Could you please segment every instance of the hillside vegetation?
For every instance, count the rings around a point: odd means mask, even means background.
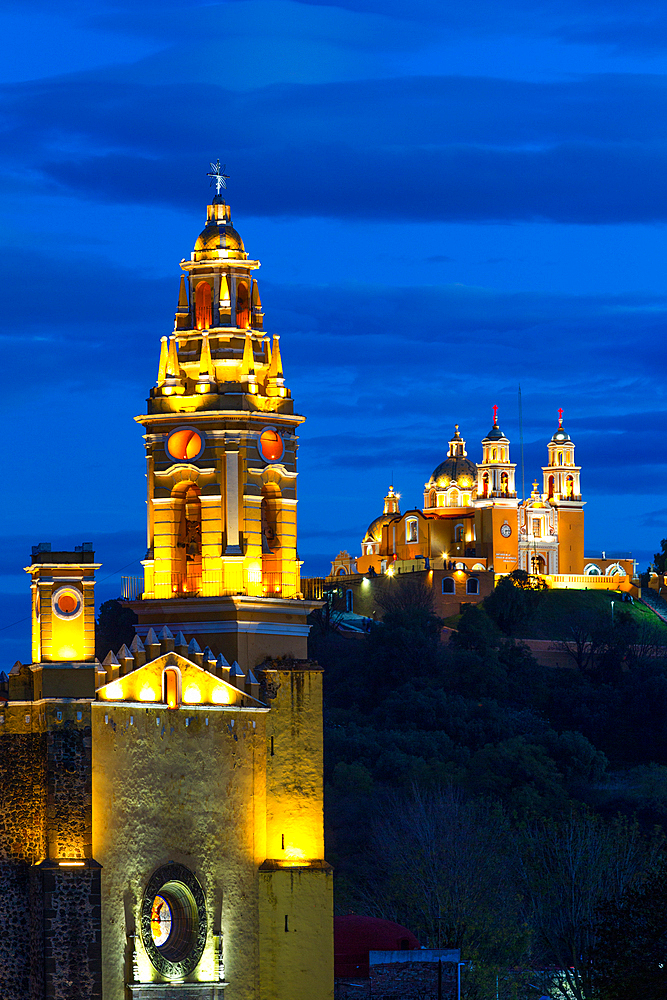
[[[325,615],[315,615],[310,650],[325,668],[325,767],[328,858],[337,869],[336,906],[345,913],[350,907],[399,919],[414,929],[424,944],[461,946],[476,962],[466,975],[466,997],[485,996],[482,972],[505,971],[506,996],[528,997],[514,968],[571,965],[573,950],[584,956],[563,987],[581,1000],[600,996],[590,979],[590,957],[604,935],[590,929],[610,922],[600,914],[661,864],[654,827],[667,822],[667,647],[667,628],[641,606],[616,603],[612,624],[609,594],[593,592],[540,592],[525,581],[500,585],[483,606],[470,606],[459,619],[453,641],[444,645],[429,591],[408,579],[386,597],[383,620],[364,637],[345,639]],[[587,941],[581,941],[581,917],[562,915],[557,934],[540,900],[561,898],[573,862],[563,856],[578,843],[579,891],[590,876]],[[571,670],[539,667],[519,638],[526,636],[558,640],[584,652],[571,656]],[[553,885],[537,886],[545,875],[545,851],[555,864]],[[479,858],[488,858],[482,879]],[[450,886],[459,885],[455,906]],[[605,843],[606,862],[596,846]]]

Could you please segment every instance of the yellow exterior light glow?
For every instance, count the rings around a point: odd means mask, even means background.
[[[229,691],[223,687],[217,687],[212,692],[211,699],[214,704],[229,704],[230,700]]]
[[[108,700],[119,700],[123,699],[123,690],[122,686],[118,681],[114,681],[106,687],[104,694],[104,698]]]
[[[81,650],[79,650],[72,645],[61,645],[57,651],[57,659],[61,661],[73,661],[81,659]]]
[[[65,867],[81,867],[85,866],[85,861],[60,861],[58,866]]]
[[[141,689],[139,697],[142,702],[153,702],[157,700],[157,696],[155,690],[149,684],[145,684]]]
[[[294,847],[288,847],[285,851],[284,859],[288,861],[296,861],[305,860],[305,855],[304,851],[298,848]]]
[[[183,694],[183,703],[194,704],[201,703],[201,692],[198,686],[191,684],[185,690]]]

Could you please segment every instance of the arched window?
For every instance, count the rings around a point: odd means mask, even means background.
[[[429,507],[435,507],[436,505],[436,494],[435,490],[431,490],[429,494]]]
[[[462,541],[464,528],[463,524],[457,524],[455,528],[455,541],[458,543]]]
[[[171,710],[179,707],[181,700],[181,679],[180,670],[175,667],[168,667],[163,672],[163,700]]]
[[[480,571],[484,572],[486,569],[486,567],[480,563],[475,563],[472,567],[472,571]]]
[[[550,476],[548,480],[548,494],[549,498],[553,498],[554,494],[555,481],[554,476]]]
[[[370,556],[371,555],[373,554],[373,547],[370,543],[367,547],[366,554]]]
[[[247,286],[243,282],[239,282],[237,286],[236,309],[236,326],[242,329],[248,328],[249,323],[249,302]]]
[[[588,563],[584,568],[584,575],[591,576],[601,576],[601,571],[599,566],[593,563]]]
[[[487,498],[489,487],[489,476],[488,472],[484,472],[482,479],[482,496]]]
[[[507,497],[508,491],[508,476],[507,472],[501,472],[501,494]]]
[[[563,462],[563,452],[558,452],[557,457],[557,464],[562,466]]]
[[[346,612],[353,612],[353,592],[350,588],[346,592]]]
[[[442,581],[442,594],[455,594],[455,580],[450,577],[445,577]]]
[[[177,529],[176,546],[176,558],[172,564],[172,592],[194,595],[200,590],[202,573],[201,538],[202,525],[200,491],[197,485],[189,480],[184,480],[171,491],[174,504],[174,515]]]
[[[566,497],[571,498],[573,497],[574,483],[573,476],[568,474],[566,481]]]
[[[418,522],[416,518],[411,518],[406,521],[406,542],[413,543],[418,541]]]
[[[196,327],[200,330],[209,329],[212,324],[212,291],[210,286],[207,281],[202,281],[197,284],[195,295],[195,311]]]
[[[338,570],[337,576],[338,575],[347,575],[347,572],[345,568],[344,567],[340,567]]]
[[[459,500],[459,491],[455,489],[450,491],[448,495],[448,506],[453,507],[457,507],[460,505]]]
[[[624,569],[617,563],[612,565],[607,568],[606,575],[613,576],[626,575]]]
[[[467,580],[466,589],[466,594],[479,594],[479,579],[471,577]]]

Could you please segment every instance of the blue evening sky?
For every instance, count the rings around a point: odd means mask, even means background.
[[[27,616],[29,546],[44,539],[64,547],[91,540],[101,561],[99,599],[118,595],[120,574],[137,572],[145,547],[145,480],[141,429],[134,423],[156,374],[160,336],[172,329],[181,257],[188,256],[206,214],[208,161],[227,163],[232,216],[250,254],[263,262],[259,277],[268,331],[280,334],[286,377],[299,411],[307,416],[300,448],[300,549],[305,575],[322,575],[340,547],[354,553],[392,478],[406,508],[421,505],[423,483],[443,458],[454,423],[459,423],[475,461],[495,404],[519,462],[517,386],[522,386],[527,487],[538,476],[561,405],[583,474],[588,549],[633,550],[643,569],[667,529],[667,466],[664,443],[667,268],[667,7],[658,1],[461,0],[344,0],[340,4],[270,0],[54,3],[6,0],[0,4],[0,75],[3,394],[6,449],[4,527],[0,528],[0,647],[5,669],[28,652]]]

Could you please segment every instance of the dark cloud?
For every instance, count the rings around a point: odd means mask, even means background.
[[[36,168],[64,190],[117,202],[186,205],[194,195],[191,177],[211,153],[211,120],[225,121],[225,155],[233,173],[234,205],[258,215],[336,216],[359,219],[394,219],[399,204],[401,218],[429,220],[552,220],[572,223],[644,222],[667,219],[667,86],[663,77],[611,76],[545,84],[456,77],[389,80],[308,86],[277,86],[235,94],[214,86],[162,87],[96,80],[88,75],[3,88],[6,137],[32,157]],[[11,170],[12,157],[5,152],[5,166]],[[75,141],[76,157],[66,151]]]

